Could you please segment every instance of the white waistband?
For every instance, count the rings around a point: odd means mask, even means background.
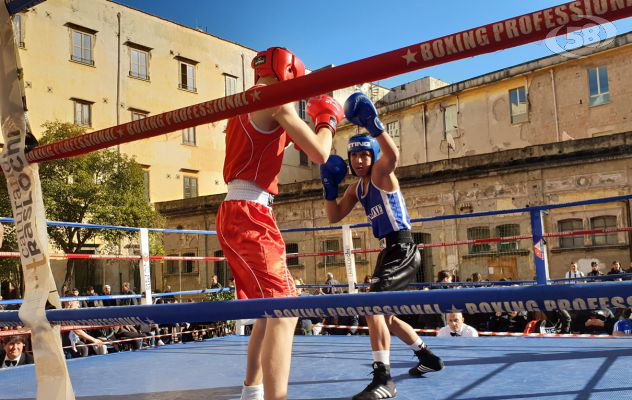
[[[224,200],[226,201],[233,200],[243,200],[258,203],[270,208],[273,202],[274,197],[269,193],[259,187],[254,183],[250,181],[236,179],[228,183],[228,192]]]

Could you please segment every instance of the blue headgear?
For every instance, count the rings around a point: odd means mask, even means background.
[[[351,172],[355,177],[356,174],[351,164],[351,153],[367,150],[371,152],[373,164],[379,159],[380,146],[376,139],[368,135],[364,134],[358,134],[350,137],[348,144],[348,159]]]

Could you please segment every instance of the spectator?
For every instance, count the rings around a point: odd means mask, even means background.
[[[102,342],[106,339],[99,338],[95,338],[82,329],[78,329],[67,332],[67,337],[63,337],[62,340],[63,344],[67,346],[71,346],[70,352],[73,357],[87,356],[91,347],[94,353],[100,355],[107,354],[107,346]],[[65,303],[65,309],[76,309],[80,308],[80,301],[71,301]]]
[[[0,311],[3,311],[5,308],[4,304],[0,304]],[[0,301],[4,300],[3,299],[3,298],[0,294]]]
[[[591,271],[586,275],[589,276],[601,276],[604,274],[600,271],[599,270],[599,265],[596,261],[592,261],[591,264]]]
[[[8,368],[21,365],[30,364],[34,363],[32,356],[24,352],[24,348],[26,344],[25,336],[19,335],[17,336],[10,336],[5,338],[3,342],[3,348],[0,352],[0,359],[2,362],[0,368]]]
[[[497,313],[490,319],[489,324],[489,330],[497,332],[523,332],[528,322],[526,312],[514,312],[502,313]]]
[[[632,336],[632,308],[628,308],[624,311],[623,318],[615,323],[613,330],[613,336]]]
[[[177,302],[176,301],[176,299],[174,295],[170,295],[168,296],[164,296],[163,299],[164,302],[169,304]],[[167,293],[171,293],[173,292],[171,286],[169,285],[167,285],[165,291]]]
[[[608,273],[608,275],[616,275],[623,274],[624,272],[619,262],[619,261],[613,261],[612,264],[612,268]],[[622,280],[621,278],[615,278],[611,280],[619,281],[623,281]]]
[[[578,270],[577,262],[573,261],[570,264],[569,271],[566,272],[565,277],[567,279],[571,279],[580,278],[585,276],[583,272]],[[581,281],[568,281],[570,282],[565,282],[568,283],[576,283]]]
[[[482,282],[482,278],[480,273],[476,272],[472,274],[472,282]]]
[[[138,305],[138,299],[134,298],[129,298],[127,299],[120,299],[118,303],[121,306]],[[133,295],[137,294],[130,288],[130,283],[128,282],[123,282],[122,287],[121,294],[124,295]]]
[[[217,275],[214,275],[213,274],[210,288],[213,289],[222,289],[223,287],[218,281],[218,279]]]
[[[229,280],[228,287],[234,289],[235,287],[235,278],[231,276]]]
[[[451,283],[453,282],[452,278],[453,278],[450,272],[446,270],[442,270],[438,272],[437,279],[437,283]],[[452,286],[446,285],[442,285],[437,288],[439,288],[446,289],[451,287]]]
[[[607,309],[600,309],[602,310],[580,311],[575,318],[575,329],[582,334],[610,334],[613,330],[615,322],[615,318],[611,310]]]
[[[103,305],[103,301],[99,300],[89,300],[85,301],[85,306],[88,307],[102,307]],[[86,296],[97,296],[97,294],[94,289],[93,286],[89,286],[86,293]]]
[[[341,284],[336,280],[331,272],[327,272],[327,278],[325,282],[325,285],[336,285]],[[335,287],[327,287],[323,289],[324,294],[336,294],[341,292],[341,288]]]
[[[103,299],[102,302],[103,306],[108,307],[117,305],[117,301],[113,299]],[[110,285],[104,285],[103,290],[103,296],[111,296],[112,294]]]
[[[464,319],[462,313],[458,312],[454,313],[448,313],[446,318],[447,320],[447,325],[440,329],[437,334],[437,337],[464,336],[462,337],[478,337],[478,333],[476,329],[464,323]]]
[[[363,282],[366,286],[361,288],[360,292],[369,292],[372,277],[370,274],[366,274],[368,275],[365,275]]]

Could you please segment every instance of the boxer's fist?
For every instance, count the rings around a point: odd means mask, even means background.
[[[321,179],[324,189],[324,196],[326,200],[335,200],[338,196],[338,188],[340,184],[344,179],[347,174],[348,169],[347,164],[339,155],[331,155],[325,163],[320,165],[320,171]]]
[[[384,131],[384,127],[378,116],[377,110],[369,98],[362,93],[358,92],[351,95],[346,101],[344,107],[345,116],[350,122],[366,129],[372,137],[378,137]]]
[[[338,124],[344,117],[344,113],[341,105],[336,100],[329,96],[322,95],[310,99],[307,104],[306,111],[310,118],[314,124],[316,133],[321,127],[327,127],[332,131],[332,135],[334,135]]]

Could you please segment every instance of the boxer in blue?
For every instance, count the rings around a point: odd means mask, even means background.
[[[382,241],[385,246],[380,253],[370,286],[370,292],[393,291],[405,289],[414,278],[421,264],[421,256],[411,234],[410,218],[394,172],[398,162],[399,152],[391,137],[384,130],[376,109],[370,99],[361,93],[354,93],[345,102],[345,116],[352,123],[366,129],[368,134],[360,134],[350,137],[348,145],[348,159],[351,172],[360,179],[348,187],[340,200],[338,200],[338,187],[347,174],[347,164],[340,156],[331,155],[326,163],[321,165],[320,169],[326,202],[326,210],[330,223],[338,222],[348,215],[357,203],[361,203],[372,226],[374,236]],[[431,352],[410,325],[393,315],[367,316],[373,357],[373,380],[363,391],[354,396],[353,400],[363,400],[395,398],[396,388],[390,374],[390,331],[413,350],[420,362],[408,372],[415,377],[427,373],[443,369],[443,361]]]

